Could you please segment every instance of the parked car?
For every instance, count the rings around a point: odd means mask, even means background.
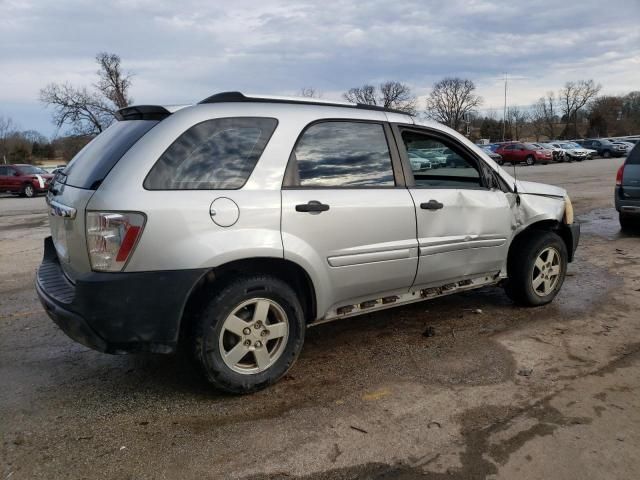
[[[565,154],[564,150],[553,145],[548,143],[541,143],[537,142],[532,144],[542,149],[550,150],[552,153],[552,157],[553,161],[557,162],[561,162],[565,161]]]
[[[503,165],[503,161],[502,156],[496,153],[488,146],[483,146],[481,147],[487,154],[487,155],[499,165]]]
[[[414,171],[423,170],[427,170],[432,168],[431,162],[425,158],[409,150],[408,155],[409,160]]]
[[[616,209],[619,213],[619,222],[623,230],[629,230],[635,227],[640,227],[640,145],[636,145],[617,172],[615,194],[615,205]]]
[[[575,142],[585,148],[596,150],[598,155],[605,158],[614,157],[618,157],[626,155],[626,149],[624,146],[615,144],[609,140],[605,139],[589,139],[585,140],[579,140]]]
[[[551,145],[560,148],[564,151],[564,155],[565,161],[571,162],[573,161],[577,161],[579,162],[590,158],[597,153],[595,150],[586,149],[580,146],[579,144],[571,142],[552,142]]]
[[[613,141],[614,146],[615,145],[622,145],[625,149],[625,154],[629,154],[630,151],[635,147],[635,143],[634,143],[627,141],[619,140],[617,141]]]
[[[0,165],[0,192],[7,192],[30,198],[39,193],[45,192],[48,188],[53,175],[48,173],[41,168],[26,164],[11,164],[7,165]]]
[[[286,373],[301,352],[306,328],[326,321],[342,319],[489,285],[504,285],[508,296],[525,307],[548,304],[558,294],[578,243],[579,225],[573,222],[572,204],[563,188],[515,180],[469,140],[452,129],[385,108],[361,105],[245,96],[237,91],[211,96],[197,104],[179,109],[159,106],[130,107],[119,110],[116,122],[88,144],[55,179],[47,196],[52,237],[46,238],[44,256],[36,276],[36,289],[47,313],[70,337],[91,348],[110,353],[174,351],[180,340],[190,347],[208,382],[234,394],[252,392],[274,383]],[[407,153],[417,148],[449,150],[466,168],[417,169]]]
[[[502,144],[496,151],[502,158],[503,162],[516,163],[525,163],[530,166],[536,163],[549,164],[552,160],[552,154],[551,150],[543,149],[536,146],[530,143],[513,142],[511,143]]]

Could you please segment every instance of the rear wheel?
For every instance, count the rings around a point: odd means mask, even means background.
[[[620,213],[619,216],[619,221],[621,228],[622,232],[630,232],[635,228],[640,230],[640,219],[635,222],[631,216]]]
[[[525,161],[526,165],[530,166],[534,165],[535,161],[535,158],[531,155],[530,155],[526,157]]]
[[[510,253],[508,265],[508,279],[505,289],[506,293],[515,303],[525,306],[540,306],[551,302],[560,290],[566,274],[568,256],[566,246],[561,238],[553,232],[536,231],[511,246],[514,250]]]
[[[273,384],[285,374],[296,360],[302,348],[306,326],[301,304],[292,288],[279,279],[268,275],[257,275],[249,277],[241,277],[229,283],[213,296],[196,323],[192,340],[194,355],[206,378],[215,387],[231,393],[242,394],[254,392]]]
[[[606,158],[610,158],[611,156],[611,152],[609,150],[605,150],[602,154],[603,157]]]

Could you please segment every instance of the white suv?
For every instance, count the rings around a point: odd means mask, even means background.
[[[580,236],[566,191],[556,187],[514,180],[481,150],[458,133],[439,124],[424,122],[399,112],[371,106],[265,97],[249,97],[235,91],[215,95],[189,107],[135,106],[119,111],[119,120],[85,147],[55,180],[47,196],[52,236],[46,239],[44,259],[38,271],[36,285],[40,299],[51,318],[74,340],[105,353],[174,352],[179,340],[190,346],[209,383],[236,394],[255,391],[276,381],[291,367],[301,350],[306,327],[488,285],[504,285],[509,296],[519,304],[535,306],[551,302],[560,289]],[[409,150],[447,156],[446,166],[425,169],[410,160]]]

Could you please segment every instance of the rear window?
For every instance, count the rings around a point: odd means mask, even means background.
[[[277,120],[269,118],[241,117],[243,118],[225,118],[209,120],[195,125],[182,134],[162,155],[151,169],[144,183],[144,187],[149,190],[180,190],[239,189],[244,185],[251,174],[277,125]]]
[[[640,143],[639,143],[635,145],[635,146],[628,155],[626,160],[626,164],[631,165],[640,165]]]
[[[96,189],[124,154],[159,121],[152,120],[130,120],[116,122],[96,137],[76,155],[62,172],[66,177],[65,184],[84,189]]]

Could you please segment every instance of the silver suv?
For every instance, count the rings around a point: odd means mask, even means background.
[[[44,258],[37,272],[36,288],[47,313],[70,337],[87,346],[106,353],[147,352],[171,353],[179,343],[188,345],[209,382],[225,391],[251,393],[277,381],[292,365],[302,349],[306,328],[323,322],[346,318],[489,285],[502,285],[517,304],[535,306],[551,302],[560,289],[580,236],[568,196],[562,188],[515,180],[471,142],[453,130],[391,110],[362,105],[250,96],[232,92],[216,94],[191,107],[134,106],[120,110],[117,122],[97,137],[56,177],[47,197],[52,235],[45,240]],[[409,157],[413,151],[447,157],[441,168],[423,168]]]

